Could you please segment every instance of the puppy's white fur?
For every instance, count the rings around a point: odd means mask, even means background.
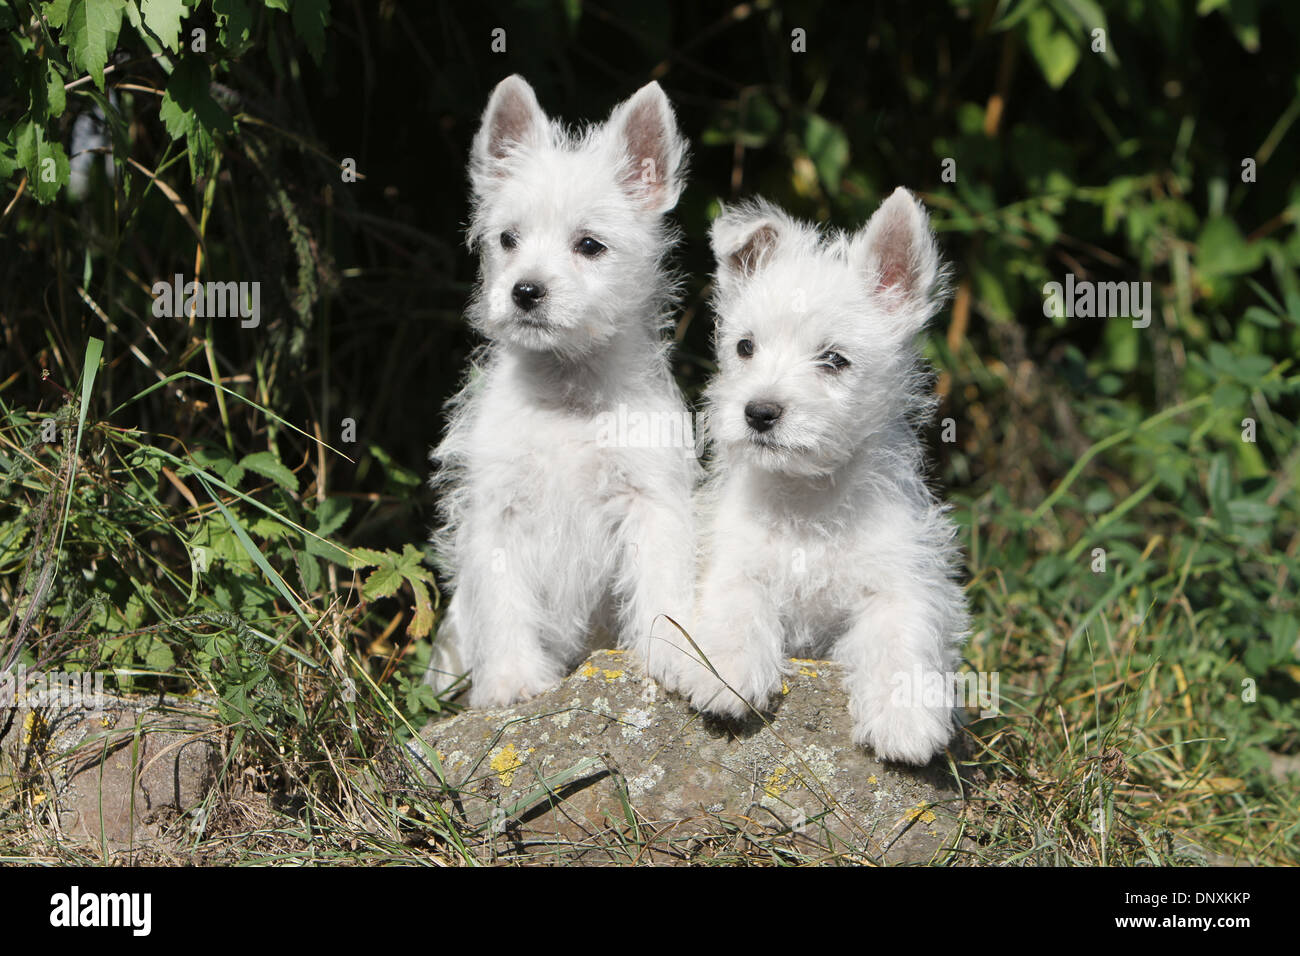
[[[481,253],[481,277],[468,316],[489,343],[473,360],[466,384],[452,403],[446,435],[433,453],[443,523],[433,540],[453,593],[426,680],[440,688],[465,669],[471,674],[471,706],[503,705],[539,693],[563,677],[598,632],[611,632],[657,675],[666,666],[651,637],[677,633],[668,618],[689,627],[694,550],[690,497],[698,469],[692,450],[678,447],[617,447],[604,425],[619,409],[683,419],[685,408],[670,371],[663,333],[676,290],[664,260],[676,237],[664,220],[683,187],[686,147],[664,92],[653,82],[615,109],[605,124],[572,131],[546,117],[526,81],[512,75],[493,92],[474,143],[469,168],[474,202],[468,242]],[[521,281],[542,285],[546,292],[533,309],[520,309],[511,293]],[[594,257],[582,254],[579,244],[589,236],[606,248]]]
[[[916,337],[942,301],[943,272],[924,209],[908,191],[899,188],[859,233],[823,235],[762,201],[729,209],[713,225],[719,373],[707,392],[706,426],[716,457],[703,493],[703,565],[694,639],[729,691],[700,660],[688,660],[680,665],[680,686],[697,707],[733,717],[768,704],[781,687],[789,656],[830,656],[845,664],[855,739],[886,759],[922,764],[949,741],[954,724],[951,702],[937,704],[912,683],[952,673],[969,624],[963,591],[955,581],[955,529],[927,486],[916,425],[933,410],[929,376],[922,366]],[[746,421],[750,402],[782,407],[779,416],[762,432]],[[752,355],[737,354],[742,339],[752,344]]]

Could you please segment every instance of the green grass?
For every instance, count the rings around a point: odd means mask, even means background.
[[[383,550],[349,546],[344,523],[364,538],[365,522],[348,499],[321,496],[311,454],[293,469],[264,450],[236,457],[223,449],[188,449],[175,440],[122,427],[94,413],[89,386],[57,412],[60,441],[42,442],[45,417],[0,402],[0,597],[8,611],[0,651],[35,667],[112,669],[119,691],[188,695],[228,729],[229,755],[204,827],[180,858],[196,862],[470,863],[510,861],[490,835],[457,825],[444,792],[393,794],[386,746],[448,708],[418,683],[437,594],[417,549]],[[1017,505],[1000,482],[973,499],[958,497],[958,517],[966,533],[975,633],[966,655],[973,669],[1000,674],[1002,714],[972,722],[965,772],[972,782],[962,841],[946,863],[1156,865],[1228,860],[1297,863],[1298,789],[1274,771],[1275,757],[1296,750],[1294,599],[1282,585],[1297,573],[1295,551],[1267,548],[1277,528],[1293,528],[1295,493],[1287,475],[1214,509],[1214,428],[1189,428],[1206,403],[1196,401],[1105,433],[1042,497]],[[665,841],[630,813],[608,836],[611,861],[631,863],[659,854],[686,862],[785,865],[861,861],[855,852],[812,853],[789,834],[756,826],[693,842]],[[40,813],[41,774],[13,776],[1,793],[0,857],[75,862],[84,857],[54,840]],[[1179,499],[1143,471],[1171,455],[1212,464],[1187,476]],[[271,422],[276,416],[227,388],[227,398]],[[137,862],[172,860],[146,848]],[[1256,699],[1242,700],[1252,679]]]

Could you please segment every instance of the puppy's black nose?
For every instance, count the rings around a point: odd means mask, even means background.
[[[745,407],[745,417],[750,427],[757,432],[764,432],[770,429],[782,414],[784,409],[782,405],[768,402],[750,402]]]
[[[512,298],[516,305],[524,311],[529,311],[534,308],[547,292],[542,284],[527,280],[523,280],[515,284],[512,290]]]

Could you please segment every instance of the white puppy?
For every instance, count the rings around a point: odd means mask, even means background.
[[[606,123],[575,132],[547,119],[527,82],[513,75],[495,87],[473,145],[470,170],[474,206],[467,239],[481,254],[480,282],[468,312],[473,325],[490,342],[472,363],[466,384],[451,404],[447,433],[433,454],[443,522],[433,541],[453,593],[426,680],[440,689],[466,669],[471,675],[471,706],[504,705],[541,692],[566,675],[599,631],[616,633],[620,645],[638,652],[654,676],[666,666],[651,634],[673,636],[690,614],[694,549],[690,497],[698,469],[686,411],[669,369],[664,332],[676,290],[664,260],[676,237],[663,218],[675,205],[683,183],[686,147],[666,96],[653,82],[616,108]],[[628,421],[679,424],[674,442],[626,425]]]
[[[969,625],[963,591],[953,578],[957,556],[953,526],[925,483],[917,426],[935,404],[915,339],[942,300],[942,269],[924,209],[908,191],[898,188],[858,234],[825,236],[762,201],[730,209],[713,223],[719,372],[708,391],[707,428],[716,458],[702,497],[707,523],[694,639],[723,682],[697,659],[680,664],[681,688],[699,708],[734,717],[767,705],[781,688],[791,652],[844,662],[856,743],[870,745],[881,758],[923,764],[949,741],[953,727],[951,679]]]

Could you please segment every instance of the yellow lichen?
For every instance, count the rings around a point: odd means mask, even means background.
[[[27,746],[31,744],[34,738],[45,730],[45,720],[33,710],[29,710],[24,718],[23,729],[23,745]]]
[[[585,679],[593,677],[600,671],[592,662],[588,661],[579,672],[580,676]]]
[[[876,775],[873,774],[868,777],[868,784],[872,785],[876,785],[878,783],[878,779]]]
[[[910,823],[919,819],[922,823],[929,824],[934,822],[936,818],[934,813],[928,809],[929,804],[922,802],[907,812],[906,821]]]
[[[788,769],[784,766],[778,766],[769,777],[764,789],[767,796],[776,798],[787,791],[794,781],[785,779],[789,773]]]
[[[522,757],[518,753],[513,743],[510,743],[501,748],[490,760],[490,766],[497,774],[503,787],[509,787],[517,770],[523,763]]]
[[[800,675],[807,677],[819,677],[818,671],[809,666],[819,662],[809,659],[791,658],[791,661],[799,666],[798,671]]]
[[[615,670],[605,669],[602,671],[607,682],[615,682],[624,675],[624,670]]]

